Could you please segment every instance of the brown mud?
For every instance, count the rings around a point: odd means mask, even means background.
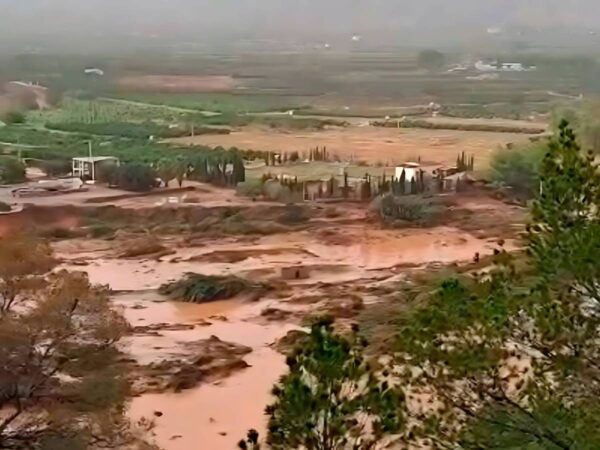
[[[103,207],[91,211],[95,221],[120,228],[107,239],[78,238],[57,241],[53,244],[63,268],[87,271],[92,282],[110,285],[113,290],[113,304],[125,314],[132,331],[119,343],[129,365],[134,395],[128,411],[134,422],[144,417],[155,422],[153,431],[156,444],[167,450],[196,450],[199,446],[213,450],[231,450],[250,427],[264,433],[266,421],[262,411],[269,402],[271,386],[286,370],[284,353],[293,346],[307,316],[329,312],[347,325],[372,304],[387,300],[406,276],[426,268],[471,263],[476,253],[482,257],[493,254],[497,239],[502,238],[506,249],[517,248],[516,231],[525,218],[522,210],[486,197],[474,196],[454,199],[456,205],[448,210],[442,223],[428,228],[387,229],[367,218],[365,205],[336,204],[336,219],[327,219],[327,208],[322,206],[304,206],[307,220],[299,225],[264,234],[224,233],[221,226],[232,215],[240,214],[240,222],[260,220],[274,222],[285,210],[285,206],[260,204],[240,208],[206,207],[125,209],[121,207]],[[248,294],[227,300],[198,305],[168,301],[157,293],[157,288],[164,283],[177,280],[189,272],[222,276],[236,276],[254,282],[268,283],[273,288],[259,300]],[[124,251],[141,237],[151,250],[162,250],[124,258]],[[191,226],[206,220],[215,221],[210,232],[199,232]],[[284,276],[288,268],[302,267],[303,277],[297,279]],[[74,208],[66,216],[81,219]]]

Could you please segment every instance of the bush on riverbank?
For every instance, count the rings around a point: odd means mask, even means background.
[[[520,146],[510,149],[496,151],[492,157],[491,166],[491,177],[492,181],[500,185],[514,189],[517,193],[521,193],[532,197],[539,187],[539,171],[543,158],[547,151],[547,146],[539,143]]]
[[[232,276],[228,277],[210,276],[192,273],[188,273],[180,280],[175,282],[163,284],[159,289],[159,293],[168,297],[173,300],[195,303],[202,303],[231,298],[253,287],[250,283],[245,280]]]

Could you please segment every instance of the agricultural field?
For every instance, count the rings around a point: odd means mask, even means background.
[[[32,78],[49,87],[58,94],[83,92],[102,97],[113,97],[150,104],[227,113],[261,112],[297,109],[312,114],[339,116],[385,117],[406,114],[405,109],[434,102],[440,104],[447,115],[463,117],[502,117],[521,120],[532,114],[547,114],[553,104],[586,92],[598,92],[598,67],[591,58],[524,54],[488,55],[492,57],[519,60],[539,67],[535,72],[501,74],[491,79],[477,79],[477,73],[447,73],[444,67],[433,72],[418,66],[418,50],[397,48],[374,51],[366,49],[321,51],[305,49],[295,52],[234,51],[228,54],[208,53],[131,54],[115,56],[109,59],[94,58],[94,65],[107,69],[104,77],[95,79],[83,76],[81,68],[90,63],[80,56],[51,58],[47,55],[25,55],[14,61],[3,61],[1,72],[7,79]],[[447,53],[446,66],[461,62],[465,56],[459,53]],[[220,84],[218,92],[214,92],[214,83]]]
[[[225,134],[230,127],[242,127],[253,124],[259,124],[275,129],[303,130],[308,129],[318,130],[328,126],[344,126],[343,117],[339,120],[323,117],[291,117],[283,114],[269,115],[250,115],[245,113],[225,112],[208,112],[169,105],[157,105],[131,100],[104,98],[89,100],[66,97],[54,109],[28,112],[27,123],[35,128],[45,128],[62,131],[135,138],[152,136],[164,138],[192,135],[192,126],[196,135],[208,133]]]
[[[493,151],[510,143],[528,142],[528,136],[524,134],[461,131],[449,130],[400,129],[390,128],[362,127],[333,128],[317,132],[280,133],[257,127],[251,127],[222,136],[200,136],[193,138],[180,138],[169,141],[179,145],[198,145],[232,147],[247,149],[258,149],[276,152],[290,152],[295,151],[306,154],[310,148],[325,146],[330,154],[339,156],[343,160],[390,166],[407,161],[420,161],[435,164],[454,164],[459,153],[464,152],[475,155],[478,169],[487,167]]]
[[[281,112],[290,110],[309,109],[306,105],[302,106],[302,100],[291,96],[279,95],[257,95],[237,93],[187,93],[183,94],[173,93],[148,93],[116,92],[114,97],[135,102],[195,110],[222,113],[232,113],[236,114],[247,113]]]
[[[27,159],[52,160],[69,160],[74,157],[88,156],[88,142],[92,142],[92,146],[96,155],[109,156],[115,156],[125,162],[142,162],[155,163],[162,158],[175,158],[192,154],[195,150],[204,151],[211,150],[205,147],[187,148],[176,148],[155,142],[151,142],[146,139],[128,139],[112,136],[97,136],[78,133],[68,133],[14,126],[0,127],[0,149],[7,154],[18,154]]]
[[[127,122],[139,123],[149,121],[160,123],[172,123],[190,118],[190,114],[166,108],[155,108],[137,104],[100,99],[87,100],[65,97],[56,108],[43,111],[33,111],[28,114],[29,122],[40,123],[85,123],[89,124],[96,123]]]

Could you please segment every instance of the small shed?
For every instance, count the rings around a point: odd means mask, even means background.
[[[453,191],[458,192],[463,190],[468,189],[474,184],[474,179],[466,172],[458,172],[451,175],[447,176],[443,178],[443,191]]]
[[[449,177],[456,174],[460,172],[460,170],[455,166],[441,166],[432,171],[434,176],[444,178]]]
[[[88,178],[94,180],[96,179],[98,171],[103,167],[110,166],[119,166],[119,158],[108,156],[97,156],[95,157],[76,157],[72,159],[72,175],[83,179]]]
[[[281,278],[285,280],[293,280],[308,279],[310,276],[310,271],[308,267],[300,265],[296,266],[281,267]]]

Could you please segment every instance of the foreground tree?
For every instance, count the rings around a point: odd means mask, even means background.
[[[19,236],[13,237],[0,240],[0,316],[9,313],[16,304],[27,301],[29,297],[40,285],[43,280],[39,277],[46,273],[57,264],[48,243],[32,237]]]
[[[86,274],[62,271],[45,274],[55,263],[48,246],[43,242],[16,236],[0,240],[0,275],[2,279],[3,308],[0,319],[0,448],[15,449],[77,449],[110,447],[123,448],[131,442],[131,432],[123,414],[127,390],[127,383],[117,361],[119,357],[115,344],[126,329],[126,323],[122,316],[110,308],[107,288],[91,285]]]
[[[261,447],[259,441],[259,434],[256,430],[252,429],[248,431],[246,439],[239,440],[238,447],[242,450],[260,450]]]
[[[542,194],[533,208],[533,222],[528,231],[527,256],[515,259],[503,251],[498,252],[495,269],[478,277],[446,280],[426,305],[403,318],[398,344],[400,374],[413,390],[429,397],[429,408],[414,420],[413,439],[437,448],[550,450],[555,449],[600,449],[600,409],[598,405],[600,392],[600,315],[598,290],[600,279],[597,258],[600,253],[600,186],[599,169],[593,158],[582,153],[572,132],[564,122],[560,128],[560,135],[550,146],[541,168]]]
[[[92,443],[112,442],[119,430],[126,387],[124,379],[113,365],[118,354],[114,345],[125,329],[125,321],[120,315],[110,309],[106,289],[90,285],[85,274],[61,272],[49,276],[46,285],[37,291],[33,303],[22,313],[14,313],[0,317],[0,409],[5,412],[0,418],[0,447],[5,448],[32,448],[46,441],[60,442],[63,448],[85,448]]]
[[[331,319],[322,319],[313,324],[309,337],[287,360],[290,370],[272,390],[277,400],[265,410],[269,416],[267,444],[274,449],[306,449],[335,450],[352,449],[361,450],[372,449],[388,435],[399,430],[403,422],[400,412],[401,396],[370,368],[362,353],[363,346],[354,332],[350,340],[334,334]]]
[[[551,120],[551,126],[555,132],[559,132],[560,123],[566,119],[576,131],[581,145],[586,150],[591,150],[597,154],[600,152],[600,98],[587,98],[582,102],[580,102],[576,108],[558,108],[553,110]]]

